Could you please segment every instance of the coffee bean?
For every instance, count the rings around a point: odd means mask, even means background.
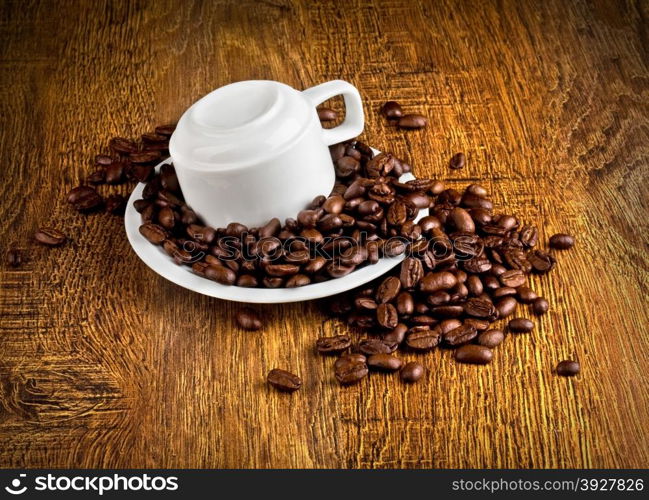
[[[549,309],[549,304],[546,299],[542,297],[537,297],[532,303],[532,310],[535,315],[542,315],[546,313]]]
[[[337,195],[333,195],[326,199],[326,201],[322,204],[322,208],[328,213],[338,215],[342,212],[345,206],[345,199],[341,196]]]
[[[159,135],[166,136],[168,137],[172,135],[176,127],[176,124],[164,124],[166,125],[161,125],[156,127],[155,129],[155,133]]]
[[[240,310],[236,313],[236,321],[239,327],[246,330],[252,331],[256,331],[261,329],[263,325],[260,317],[257,312],[249,308],[245,308]]]
[[[408,363],[404,365],[400,372],[400,376],[403,382],[408,383],[414,383],[421,379],[425,372],[425,370],[422,364],[418,362],[413,361]]]
[[[427,123],[427,119],[423,115],[417,114],[407,114],[400,117],[397,123],[400,128],[411,129],[420,129],[425,127]]]
[[[524,272],[518,269],[513,269],[505,272],[500,275],[499,279],[503,286],[514,288],[521,286],[526,282],[526,277]]]
[[[204,271],[204,276],[209,279],[217,282],[224,285],[232,285],[236,282],[237,276],[235,272],[231,269],[222,265],[209,265]]]
[[[381,108],[381,112],[385,118],[389,120],[398,119],[403,116],[403,112],[401,107],[399,103],[395,101],[387,101]]]
[[[459,152],[454,155],[451,159],[449,163],[449,167],[452,169],[462,169],[465,165],[465,157],[464,153]]]
[[[551,247],[557,249],[563,250],[572,248],[574,246],[575,240],[571,235],[566,234],[562,233],[559,233],[552,236],[549,241]]]
[[[421,326],[415,326],[408,331],[406,337],[406,345],[410,348],[419,351],[429,351],[438,345],[441,339],[441,335],[439,327],[431,328],[423,325]]]
[[[496,329],[492,329],[483,332],[478,335],[477,340],[478,344],[489,348],[493,348],[499,345],[504,339],[504,333],[500,330]]]
[[[39,243],[46,246],[54,247],[62,245],[67,239],[65,235],[61,232],[53,228],[45,227],[41,227],[34,235],[34,239]]]
[[[146,223],[139,227],[139,231],[147,240],[156,245],[160,245],[167,237],[167,233],[161,226],[154,224],[150,223]]]
[[[311,279],[307,276],[303,274],[297,274],[287,279],[285,286],[287,288],[294,288],[308,285],[311,283]]]
[[[378,306],[377,311],[377,320],[380,325],[387,329],[392,329],[396,327],[398,323],[398,314],[396,308],[391,304],[387,303],[383,303]]]
[[[283,392],[293,392],[297,390],[301,387],[302,383],[301,379],[296,375],[281,369],[272,369],[267,376],[267,382],[276,389]]]
[[[401,315],[411,315],[414,311],[414,301],[413,296],[408,292],[404,291],[400,292],[396,299],[395,305],[400,316]]]
[[[458,348],[455,352],[455,360],[461,363],[476,364],[484,365],[490,363],[493,357],[493,352],[487,347],[481,345],[467,344]]]
[[[465,233],[475,233],[475,225],[473,220],[468,212],[464,209],[459,207],[454,207],[450,212],[448,218],[453,226],[459,231]]]
[[[119,137],[116,137],[110,140],[109,146],[114,152],[124,154],[128,154],[136,152],[138,148],[136,143],[128,139],[123,138]]]
[[[486,318],[492,321],[498,317],[497,309],[491,301],[477,297],[468,299],[464,305],[463,310],[467,315],[479,318]]]
[[[399,370],[403,364],[402,360],[396,357],[389,354],[384,354],[376,354],[370,355],[367,359],[367,365],[371,368],[383,371],[390,371],[390,372]]]
[[[22,255],[19,249],[15,248],[10,248],[7,252],[6,256],[6,260],[7,264],[11,267],[16,268],[21,266],[23,260]]]
[[[103,184],[105,181],[105,170],[103,169],[99,169],[90,174],[87,178],[87,182],[94,185]]]
[[[411,289],[415,288],[424,275],[424,272],[422,264],[420,260],[415,258],[407,258],[401,263],[400,274],[400,282],[404,289]]]
[[[527,259],[530,263],[534,271],[542,274],[548,272],[553,269],[556,263],[556,259],[549,254],[540,250],[533,250],[527,255]]]
[[[397,200],[389,206],[386,216],[388,224],[394,226],[400,226],[404,224],[408,218],[407,207],[405,203]]]
[[[160,161],[161,155],[159,151],[144,151],[140,152],[132,153],[129,156],[129,161],[134,164],[145,164],[156,163]]]
[[[285,277],[294,275],[298,273],[300,269],[299,266],[290,264],[273,264],[265,266],[265,271],[268,275],[276,277]]]
[[[516,289],[516,293],[520,302],[525,304],[529,304],[534,302],[538,296],[533,290],[526,286],[520,286]]]
[[[360,170],[360,162],[356,159],[350,156],[344,156],[335,162],[335,171],[337,176],[341,178],[346,178],[351,176]],[[350,199],[346,196],[347,192],[346,190],[344,197],[346,199]]]
[[[165,228],[170,230],[174,228],[175,224],[175,212],[169,207],[163,207],[158,214],[158,221],[161,226]]]
[[[498,312],[498,318],[505,318],[513,314],[518,304],[515,298],[511,296],[506,296],[499,300],[496,304],[496,308]]]
[[[419,288],[422,292],[431,293],[443,290],[448,290],[457,284],[457,278],[452,273],[445,271],[442,272],[428,273],[423,277],[419,283]]]
[[[462,324],[462,325],[447,332],[443,337],[444,342],[449,345],[454,346],[465,344],[469,342],[475,338],[478,334],[476,328],[470,325],[466,324]]]
[[[316,345],[317,351],[322,354],[338,354],[348,349],[351,345],[351,340],[349,336],[345,335],[339,335],[331,337],[321,337],[317,340]]]
[[[394,350],[391,345],[387,343],[380,339],[374,338],[364,338],[359,343],[359,349],[363,354],[368,355],[384,353],[390,353]]]
[[[407,332],[408,328],[405,324],[399,323],[394,329],[389,332],[382,335],[381,340],[387,345],[400,345],[404,341],[406,332]]]
[[[514,333],[528,333],[532,331],[534,327],[534,322],[526,318],[516,318],[509,321],[508,326],[510,331]]]
[[[344,355],[334,363],[335,377],[341,385],[351,385],[360,382],[368,373],[368,369],[365,356],[357,354]]]
[[[578,362],[570,360],[566,360],[559,362],[556,368],[556,373],[561,376],[573,376],[577,375],[580,371],[580,365]]]
[[[317,111],[318,117],[321,122],[325,122],[334,121],[338,118],[337,112],[329,108],[319,108]]]
[[[89,212],[100,208],[103,204],[103,199],[95,189],[89,186],[80,186],[73,189],[68,193],[67,198],[68,202],[77,210],[81,212]]]

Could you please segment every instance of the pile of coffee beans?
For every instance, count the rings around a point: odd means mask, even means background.
[[[144,181],[143,197],[135,202],[135,208],[141,215],[140,233],[154,245],[159,245],[180,265],[190,266],[194,273],[225,285],[273,288],[303,286],[344,276],[362,266],[375,263],[383,256],[393,257],[426,244],[421,238],[423,228],[414,221],[420,209],[431,207],[434,197],[444,189],[442,184],[429,179],[419,179],[401,182],[400,178],[411,167],[388,152],[375,155],[368,146],[358,140],[330,147],[337,180],[331,194],[316,197],[309,206],[284,222],[274,218],[262,226],[250,228],[235,221],[222,228],[208,227],[184,200],[173,165],[166,164]]]
[[[117,194],[104,197],[95,189],[98,184],[146,183],[141,199],[133,204],[143,220],[139,232],[153,244],[158,245],[178,264],[189,266],[195,273],[223,284],[248,287],[297,287],[341,277],[364,265],[375,263],[380,257],[406,254],[402,264],[381,279],[326,301],[329,313],[343,319],[349,326],[350,334],[316,339],[317,353],[335,357],[334,376],[342,386],[357,383],[371,371],[399,372],[403,383],[415,383],[426,374],[423,365],[416,361],[405,362],[396,352],[423,353],[439,348],[453,349],[456,362],[483,365],[492,362],[495,348],[510,334],[528,334],[536,327],[530,318],[514,315],[519,304],[528,305],[535,316],[547,313],[549,302],[527,286],[528,275],[549,273],[557,264],[553,253],[537,248],[539,230],[512,214],[496,212],[485,188],[473,183],[460,192],[432,179],[415,179],[403,183],[399,178],[412,168],[388,152],[374,155],[370,147],[356,139],[330,147],[337,178],[332,194],[317,197],[308,207],[283,223],[274,217],[263,226],[251,229],[235,221],[223,228],[209,228],[185,202],[172,164],[164,164],[157,173],[154,166],[168,157],[168,140],[175,126],[165,125],[135,141],[116,137],[109,142],[110,153],[95,156],[95,168],[86,181],[68,193],[68,201],[78,212],[87,213],[102,209],[115,214],[123,214],[125,199]],[[298,376],[276,368],[268,374],[267,382],[280,391],[293,392],[303,384]],[[237,314],[236,323],[243,329],[253,331],[263,328],[263,322],[256,312],[246,307]],[[67,237],[56,229],[43,227],[34,235],[37,242],[51,247],[63,244]],[[566,233],[552,236],[548,246],[559,251],[574,247],[575,239]],[[406,118],[397,102],[387,102],[381,112],[391,121]],[[576,361],[561,361],[554,372],[564,376],[576,375],[581,369]],[[464,167],[465,154],[456,153],[448,163],[453,170]],[[13,248],[8,254],[9,265],[20,266],[21,254]],[[336,120],[335,112],[325,108],[318,111],[322,121]],[[415,222],[419,209],[429,208],[429,215]]]

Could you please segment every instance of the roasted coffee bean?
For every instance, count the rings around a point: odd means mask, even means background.
[[[410,204],[414,205],[418,209],[424,209],[429,207],[431,203],[430,197],[423,192],[418,191],[416,192],[409,193],[403,197],[403,201]]]
[[[297,274],[287,279],[285,286],[287,288],[292,288],[304,286],[311,284],[311,279],[307,276],[303,274]]]
[[[464,311],[467,315],[479,318],[486,318],[494,321],[498,316],[498,312],[494,305],[491,301],[477,297],[475,298],[471,298],[467,300],[463,307]]]
[[[475,327],[478,332],[480,332],[488,329],[490,324],[489,320],[480,319],[476,318],[465,318],[464,320],[464,324],[469,325]]]
[[[198,242],[210,245],[215,239],[216,237],[216,232],[213,228],[196,224],[191,224],[187,227],[186,232],[189,237]]]
[[[422,234],[428,234],[434,229],[439,229],[441,226],[440,220],[433,216],[426,216],[421,219],[418,223],[422,230]]]
[[[154,144],[165,143],[165,145],[168,145],[169,138],[163,135],[155,133],[146,133],[141,135],[142,141],[146,144]]]
[[[342,212],[345,206],[345,199],[341,196],[337,195],[333,195],[326,199],[326,201],[322,204],[322,208],[328,213],[338,215]]]
[[[139,231],[147,240],[156,245],[160,245],[167,237],[167,233],[164,228],[158,225],[150,223],[146,223],[139,227]]]
[[[222,265],[209,265],[204,271],[205,277],[212,280],[224,285],[233,285],[236,281],[237,276],[235,272],[231,269]]]
[[[238,276],[236,283],[236,286],[251,288],[255,288],[259,285],[259,281],[255,276],[247,274],[243,274]]]
[[[462,325],[449,331],[443,335],[443,339],[446,344],[452,346],[456,346],[468,343],[475,338],[478,334],[476,328],[472,326],[467,324]]]
[[[455,351],[455,360],[461,363],[476,364],[484,365],[490,363],[493,357],[493,352],[487,347],[480,345],[468,344],[460,347]]]
[[[351,385],[360,382],[368,373],[368,369],[365,356],[357,354],[344,355],[334,363],[335,377],[341,385]]]
[[[423,326],[416,326],[407,331],[406,338],[406,345],[413,350],[422,351],[428,351],[439,345],[441,338],[441,333],[438,326],[431,329],[430,327],[422,325]]]
[[[376,301],[369,297],[362,296],[358,297],[354,300],[354,304],[357,309],[367,311],[372,310],[372,311],[377,309],[378,305]]]
[[[452,273],[445,271],[442,272],[428,273],[419,281],[419,287],[422,292],[431,293],[443,290],[447,290],[453,287],[457,284],[457,278]]]
[[[321,337],[317,340],[316,345],[317,351],[321,354],[338,354],[348,349],[351,345],[351,340],[349,336],[345,335],[339,335],[331,337]]]
[[[173,229],[175,225],[176,215],[173,209],[169,207],[164,207],[159,210],[158,216],[158,221],[161,226],[169,230]]]
[[[405,337],[408,328],[404,323],[399,323],[394,329],[389,332],[382,335],[381,338],[383,342],[387,345],[400,345],[404,341]]]
[[[464,153],[459,152],[454,155],[451,159],[449,163],[449,167],[452,169],[462,169],[465,165],[465,161],[466,159]]]
[[[421,261],[418,259],[409,257],[402,262],[400,270],[400,282],[404,289],[414,289],[417,285],[424,275],[424,272]]]
[[[482,282],[477,275],[472,275],[467,278],[466,285],[470,295],[478,296],[482,294],[484,290]]]
[[[575,238],[570,235],[562,233],[559,233],[552,236],[549,241],[550,247],[561,250],[573,248],[575,241]]]
[[[105,176],[105,182],[108,184],[118,184],[124,181],[124,164],[120,162],[116,162],[106,167]]]
[[[535,315],[542,315],[546,313],[549,309],[549,304],[546,299],[542,297],[537,297],[532,303],[532,310]]]
[[[390,353],[394,351],[398,347],[377,338],[364,338],[359,343],[359,348],[360,352],[366,355],[369,355],[381,353]]]
[[[489,211],[493,210],[493,203],[487,199],[469,192],[465,192],[462,196],[460,201],[460,205],[465,208],[470,209],[481,209]],[[502,228],[498,227],[499,231],[505,232]],[[486,225],[483,227],[487,227]]]
[[[337,112],[329,108],[318,108],[317,111],[318,117],[321,122],[325,122],[334,121],[338,118]]]
[[[303,210],[298,213],[297,220],[302,227],[307,228],[314,228],[316,225],[319,218],[320,214],[317,210]]]
[[[538,230],[535,226],[531,226],[525,225],[520,231],[519,235],[519,239],[527,249],[535,246],[538,241]]]
[[[427,119],[423,115],[417,114],[407,114],[400,117],[397,123],[400,128],[411,129],[420,129],[425,127],[427,123]]]
[[[559,362],[556,368],[556,373],[561,376],[573,376],[577,375],[580,371],[580,365],[578,362],[570,360],[566,360]]]
[[[41,227],[34,235],[34,239],[39,243],[46,246],[54,247],[62,245],[67,239],[65,235],[60,231],[53,228],[47,227]]]
[[[526,282],[526,276],[524,272],[518,269],[512,269],[502,273],[499,277],[500,283],[504,286],[514,288],[521,286]]]
[[[392,329],[396,327],[398,323],[398,314],[396,308],[391,304],[387,303],[383,303],[378,306],[377,311],[377,320],[379,324],[383,327],[388,329]]]
[[[529,304],[533,302],[539,296],[532,290],[526,286],[519,286],[516,290],[516,294],[520,302],[525,304]]]
[[[129,154],[129,161],[134,164],[146,164],[155,163],[159,161],[161,157],[160,151],[145,151],[133,153]]]
[[[124,154],[128,154],[136,152],[138,148],[135,142],[127,139],[119,137],[115,137],[110,141],[109,145],[112,150],[117,153]]]
[[[408,216],[406,204],[403,202],[398,200],[389,206],[386,216],[388,224],[395,226],[399,226],[403,225],[406,221]]]
[[[401,283],[397,277],[390,276],[381,283],[377,289],[376,296],[376,301],[382,304],[385,303],[390,302],[396,298],[399,293],[401,289]]]
[[[67,198],[68,202],[77,210],[83,212],[89,212],[100,208],[103,204],[103,199],[95,189],[89,186],[80,186],[73,189],[68,193]]]
[[[517,302],[515,298],[511,296],[507,296],[500,299],[496,304],[496,308],[498,312],[498,318],[505,318],[513,314],[517,306]]]
[[[155,128],[155,132],[156,134],[168,137],[172,135],[176,127],[176,124],[166,124],[164,125],[160,125]]]
[[[262,321],[258,313],[252,309],[248,308],[240,309],[236,314],[236,321],[238,326],[246,330],[252,331],[256,331],[261,329],[263,325]]]
[[[293,392],[297,390],[301,387],[302,383],[301,379],[296,375],[281,369],[272,369],[267,376],[267,382],[276,389],[283,392]]]
[[[556,263],[556,259],[549,254],[540,250],[534,250],[527,254],[527,258],[531,265],[534,271],[542,274],[548,272],[553,269]]]
[[[314,274],[318,272],[325,266],[327,262],[326,258],[321,256],[317,256],[312,259],[304,266],[303,271],[308,274]]]
[[[508,326],[510,332],[517,333],[528,333],[532,331],[534,327],[534,322],[526,318],[516,318],[509,321]]]
[[[403,112],[401,107],[399,103],[395,101],[387,101],[381,108],[381,112],[385,118],[389,120],[398,119],[403,116]]]
[[[262,280],[263,285],[267,288],[279,288],[283,286],[284,285],[284,281],[282,278],[278,277],[271,277],[266,276]]]
[[[425,372],[423,365],[418,362],[414,361],[405,364],[401,370],[400,375],[403,382],[408,383],[414,383],[421,379]]]
[[[126,207],[126,199],[122,195],[114,194],[107,197],[105,204],[106,211],[112,214],[119,215],[123,215]]]
[[[465,233],[475,233],[475,225],[473,220],[468,212],[464,208],[456,207],[451,210],[449,214],[448,219],[455,228],[459,231]]]
[[[322,231],[326,232],[330,232],[340,228],[343,226],[343,222],[341,218],[337,215],[333,214],[328,214],[321,218],[318,224],[318,228]]]
[[[414,311],[414,300],[411,294],[405,291],[403,291],[397,296],[395,304],[399,315],[411,315]]]
[[[435,317],[440,318],[456,318],[462,315],[464,309],[462,305],[443,305],[431,307],[430,311]]]
[[[228,224],[225,230],[225,235],[230,237],[239,238],[245,233],[246,233],[250,230],[245,225],[238,223],[234,222],[229,224]]]
[[[277,235],[281,229],[281,224],[278,218],[273,218],[263,226],[259,230],[259,239],[265,238],[269,238],[273,237]]]
[[[488,196],[488,192],[487,189],[480,185],[476,184],[472,184],[468,186],[467,186],[465,190],[465,194],[466,193],[478,196],[483,198]]]
[[[439,323],[438,328],[442,337],[446,334],[452,330],[459,327],[463,324],[461,320],[454,318],[450,319],[445,319]]]
[[[386,257],[395,257],[404,253],[407,247],[405,243],[402,239],[398,238],[391,238],[387,240],[383,246],[383,252]]]
[[[477,340],[478,344],[489,348],[493,348],[501,344],[504,339],[504,333],[500,330],[496,329],[492,329],[483,332],[478,335]]]
[[[378,370],[392,372],[397,371],[401,368],[403,364],[402,360],[394,356],[387,354],[380,353],[371,355],[367,358],[367,363],[368,367]]]
[[[339,278],[345,276],[354,271],[355,267],[356,266],[350,265],[347,266],[345,265],[334,263],[332,263],[326,266],[327,273],[333,278]]]
[[[268,275],[278,277],[286,277],[294,275],[298,273],[300,269],[299,266],[291,264],[271,264],[264,267],[265,271]]]
[[[464,270],[470,273],[477,274],[482,274],[488,272],[492,268],[492,264],[487,258],[483,257],[474,257],[467,260],[462,263]],[[487,286],[487,280],[483,281],[483,285]],[[498,287],[499,285],[498,280],[495,280]]]
[[[351,176],[360,170],[360,164],[358,160],[350,156],[343,156],[335,162],[335,169],[336,175],[340,178],[346,178]],[[347,199],[347,196],[343,196]]]

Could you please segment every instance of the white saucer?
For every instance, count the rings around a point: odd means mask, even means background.
[[[343,277],[295,288],[251,288],[223,285],[194,274],[189,266],[179,266],[158,246],[153,245],[140,234],[139,229],[141,222],[140,215],[133,206],[134,201],[141,198],[144,184],[140,182],[132,192],[127,204],[124,218],[127,237],[133,249],[142,261],[155,272],[173,283],[202,294],[226,300],[251,303],[285,303],[316,299],[338,294],[360,286],[386,273],[404,259],[405,255],[381,259],[375,264],[369,264]],[[415,178],[411,173],[401,175],[400,181],[404,182]],[[416,221],[428,214],[428,209],[420,209]],[[156,171],[163,164],[172,162],[170,158],[156,166]]]

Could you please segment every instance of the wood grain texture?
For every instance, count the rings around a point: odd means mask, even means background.
[[[645,1],[340,1],[93,1],[47,2],[7,0],[1,6],[0,43],[0,212],[3,249],[14,243],[30,255],[19,270],[2,265],[0,307],[0,467],[649,467],[649,330],[648,298],[649,4]],[[118,217],[101,214],[85,217],[72,212],[62,198],[88,173],[92,156],[114,135],[136,136],[157,124],[175,120],[190,103],[216,87],[241,79],[278,79],[300,89],[337,77],[353,82],[361,91],[367,115],[365,141],[409,159],[419,175],[446,179],[453,187],[479,181],[489,187],[498,206],[507,206],[527,221],[543,221],[542,242],[559,230],[577,235],[577,248],[559,255],[559,269],[531,284],[553,304],[532,335],[507,338],[489,367],[458,366],[444,350],[422,357],[429,371],[424,382],[406,388],[394,376],[372,375],[358,386],[340,389],[332,376],[332,360],[313,355],[313,342],[319,334],[345,330],[343,325],[322,315],[315,303],[260,307],[269,324],[263,332],[243,332],[232,326],[239,305],[197,295],[157,277],[131,252]],[[388,97],[430,117],[428,129],[405,133],[387,126],[376,111]],[[293,370],[304,377],[304,388],[290,396],[267,389],[263,377],[273,366]],[[29,238],[39,224],[63,228],[72,240],[60,249],[37,248]],[[578,358],[584,370],[573,380],[551,373],[558,360]],[[448,158],[459,150],[467,153],[466,169],[449,171]]]

